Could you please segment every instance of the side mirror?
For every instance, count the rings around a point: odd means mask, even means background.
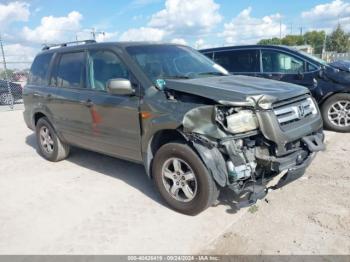
[[[126,79],[120,78],[115,78],[117,79],[112,79],[108,80],[107,85],[107,89],[108,93],[117,95],[121,95],[130,96],[135,94],[135,90],[133,89],[130,81]]]

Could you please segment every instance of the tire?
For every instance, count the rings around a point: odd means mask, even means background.
[[[219,191],[215,182],[200,158],[198,156],[188,145],[179,143],[169,143],[162,146],[157,152],[153,161],[152,168],[152,173],[155,184],[159,192],[168,205],[175,210],[184,214],[191,215],[195,215],[203,211],[213,204],[218,199]],[[175,165],[181,168],[181,172],[176,172]],[[173,188],[177,188],[175,195],[170,192]],[[179,182],[179,186],[174,184]],[[167,172],[163,172],[163,170],[167,170]],[[169,178],[169,173],[172,178]],[[189,194],[190,191],[194,194]],[[166,173],[168,175],[162,175]]]
[[[70,149],[69,145],[62,142],[57,135],[57,134],[53,127],[49,121],[46,117],[41,117],[38,121],[36,125],[36,135],[39,153],[46,159],[53,162],[57,162],[65,159],[69,155]],[[46,147],[45,145],[46,142]]]
[[[343,93],[339,93],[332,96],[325,101],[321,108],[324,123],[324,127],[329,130],[332,130],[338,132],[350,132],[350,94]],[[341,118],[334,119],[338,116]]]

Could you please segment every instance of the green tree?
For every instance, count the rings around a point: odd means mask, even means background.
[[[335,30],[327,37],[327,51],[332,51],[340,53],[344,53],[349,51],[350,47],[350,39],[349,41],[350,36],[348,32],[347,34],[342,28],[340,24],[339,24]]]
[[[281,41],[283,45],[292,46],[302,45],[304,44],[304,40],[303,36],[297,35],[288,35],[281,39],[283,40]]]
[[[326,33],[324,32],[326,31],[311,31],[304,34],[304,39],[306,44],[311,45],[314,49],[314,53],[319,54],[323,53],[322,52],[323,47]]]
[[[267,39],[263,39],[258,42],[259,45],[279,45],[281,44],[281,40],[280,39],[275,37],[276,38]]]

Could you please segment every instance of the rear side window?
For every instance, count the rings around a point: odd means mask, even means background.
[[[47,76],[48,70],[53,53],[50,53],[46,54],[38,55],[35,59],[32,65],[30,72],[29,83],[35,85],[47,85]]]
[[[50,83],[54,86],[68,88],[80,88],[84,87],[85,69],[85,52],[76,52],[74,53],[65,53],[60,56],[59,60],[54,72]]]
[[[229,71],[235,73],[249,73],[249,72],[253,73],[260,72],[259,51],[257,50],[238,50],[232,51],[223,51],[214,53],[214,61],[222,66]]]

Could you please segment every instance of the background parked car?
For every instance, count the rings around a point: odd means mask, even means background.
[[[22,99],[22,88],[20,84],[9,82],[10,86],[11,93],[9,93],[7,81],[3,80],[0,80],[0,105],[8,105],[12,103],[12,98],[14,101],[14,102],[20,99]]]
[[[317,101],[321,109],[325,127],[332,130],[340,132],[350,132],[350,62],[337,62],[329,64],[322,60],[304,52],[289,47],[279,46],[251,45],[253,46],[245,46],[225,47],[201,50],[201,52],[225,68],[233,74],[239,74],[260,77],[302,85],[308,88]]]

